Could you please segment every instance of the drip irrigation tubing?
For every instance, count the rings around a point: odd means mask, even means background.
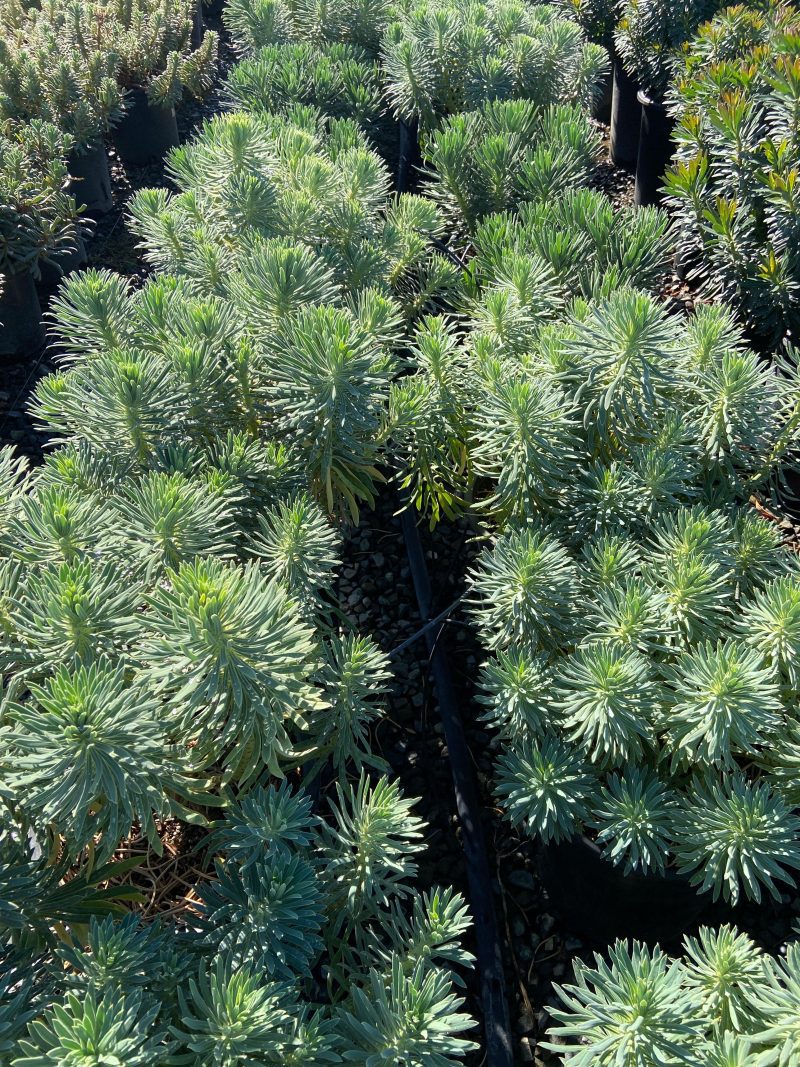
[[[407,500],[401,500],[401,524],[422,628],[414,637],[425,638],[429,656],[428,662],[446,742],[467,870],[470,904],[475,930],[477,963],[480,979],[486,1049],[486,1067],[514,1067],[508,1007],[506,999],[501,945],[494,907],[494,895],[480,813],[481,807],[477,782],[465,735],[445,642],[439,639],[446,624],[450,609],[432,619],[431,614],[431,582],[414,511]],[[417,125],[401,122],[397,182],[398,193],[408,191],[412,169],[417,163],[419,151]]]
[[[429,656],[429,664],[446,742],[467,868],[470,902],[475,929],[477,962],[479,971],[485,1030],[487,1067],[511,1067],[513,1059],[508,1010],[505,995],[502,955],[493,903],[493,891],[480,815],[480,802],[475,775],[458,707],[458,700],[444,643],[438,639],[445,624],[443,619],[438,630],[430,626],[431,590],[429,574],[413,509],[406,505],[401,515],[402,529],[420,615]]]

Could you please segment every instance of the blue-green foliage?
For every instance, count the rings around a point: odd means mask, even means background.
[[[421,895],[409,884],[421,826],[396,786],[382,778],[373,785],[363,778],[356,789],[347,786],[330,806],[330,821],[311,815],[309,798],[286,787],[258,787],[230,806],[203,847],[216,855],[214,876],[203,882],[181,929],[168,922],[145,922],[136,917],[91,919],[86,934],[45,950],[30,948],[33,929],[19,929],[20,951],[6,957],[0,980],[0,1062],[24,1067],[70,1062],[78,1052],[86,1059],[123,1057],[137,1064],[213,1062],[232,1066],[250,1062],[285,1064],[368,1062],[377,1052],[412,1063],[451,1064],[474,1044],[463,1035],[473,1024],[454,989],[451,966],[472,961],[457,943],[469,921],[461,898],[447,890]],[[357,876],[363,863],[369,865],[369,879]]]
[[[496,650],[483,671],[485,717],[500,729],[504,744],[498,767],[498,789],[512,819],[548,841],[591,828],[610,859],[631,869],[662,869],[669,861],[687,872],[699,887],[736,900],[742,894],[759,899],[764,888],[777,896],[776,881],[791,882],[789,869],[800,867],[800,822],[795,813],[796,694],[764,632],[782,627],[781,614],[762,615],[762,630],[749,632],[748,621],[774,591],[800,588],[796,566],[771,526],[752,512],[697,505],[656,518],[647,534],[629,527],[598,538],[579,554],[551,533],[547,535],[548,566],[537,567],[532,551],[545,535],[511,528],[485,551],[473,576],[474,618],[487,648]],[[600,583],[597,571],[579,570],[583,558],[617,558],[624,538],[636,554]],[[768,534],[770,549],[754,571],[743,565],[742,540],[751,533]],[[563,576],[572,575],[563,595],[556,592]]]
[[[670,1060],[723,1067],[738,1067],[751,1064],[790,1065],[800,1051],[796,1023],[800,989],[800,944],[789,943],[784,960],[767,956],[748,935],[726,925],[715,929],[702,926],[697,937],[685,937],[682,957],[670,958],[660,948],[618,941],[610,948],[608,960],[596,953],[593,967],[577,960],[574,969],[574,982],[557,989],[561,1004],[550,1012],[554,1020],[547,1045],[573,1067],[608,1067],[625,1063],[652,1067]]]
[[[527,98],[519,100],[478,102],[475,109],[458,113],[444,120],[422,139],[422,152],[428,183],[426,190],[458,231],[470,236],[486,214],[503,211],[530,202],[542,201],[585,183],[599,152],[599,134],[577,104],[557,104],[542,106]]]
[[[419,3],[397,5],[393,20],[386,27],[381,48],[386,95],[395,114],[406,121],[418,119],[423,127],[431,130],[439,119],[476,108],[485,102],[527,99],[536,105],[575,104],[587,111],[598,91],[600,81],[609,68],[606,49],[587,41],[579,24],[571,20],[563,10],[548,4],[529,4],[513,0],[469,0],[457,3],[452,0],[425,0]]]
[[[280,114],[292,110],[298,105],[310,105],[333,117],[354,119],[368,129],[374,124],[384,108],[381,94],[379,69],[363,50],[344,43],[318,47],[303,41],[302,43],[266,45],[234,66],[226,84],[226,94],[233,107],[247,111]]]
[[[719,307],[703,307],[689,321],[670,316],[659,302],[642,290],[624,286],[604,294],[605,280],[618,276],[617,268],[597,256],[595,280],[587,286],[591,299],[566,299],[570,270],[528,248],[525,226],[518,238],[525,250],[517,251],[512,243],[513,219],[499,216],[496,229],[484,226],[486,259],[473,269],[482,283],[465,306],[468,328],[453,320],[436,321],[437,363],[430,361],[431,323],[424,322],[411,353],[416,373],[393,387],[394,435],[417,505],[437,515],[462,509],[471,497],[473,510],[501,522],[546,518],[568,542],[585,542],[587,534],[642,534],[658,516],[703,500],[715,507],[745,500],[756,490],[769,491],[797,436],[796,369],[789,364],[777,375],[746,347],[728,312]],[[650,256],[630,270],[640,283],[655,280]],[[759,550],[748,540],[747,553]]]

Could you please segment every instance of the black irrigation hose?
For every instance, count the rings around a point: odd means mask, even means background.
[[[467,869],[471,910],[475,929],[477,962],[480,975],[486,1044],[486,1060],[488,1067],[512,1067],[513,1057],[508,1010],[506,1001],[501,948],[493,905],[493,893],[484,837],[480,819],[480,804],[476,780],[458,708],[458,701],[444,644],[438,638],[444,623],[436,630],[428,624],[431,616],[431,590],[428,570],[413,510],[408,506],[401,512],[401,524],[421,620],[425,625],[423,631],[429,653],[429,662],[447,747]]]
[[[458,707],[458,701],[444,642],[438,639],[446,623],[446,617],[438,628],[432,626],[430,578],[413,509],[407,500],[402,500],[401,522],[422,628],[415,637],[424,635],[429,654],[429,665],[434,685],[448,753],[467,869],[470,904],[475,929],[477,965],[480,977],[486,1050],[486,1067],[513,1067],[513,1054],[508,1007],[506,999],[501,944],[495,915],[493,890],[480,814],[481,807],[476,779]],[[417,123],[401,122],[397,182],[397,191],[401,193],[408,191],[412,170],[421,164]]]

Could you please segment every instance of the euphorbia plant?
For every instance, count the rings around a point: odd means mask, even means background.
[[[474,1025],[454,987],[471,958],[459,943],[470,922],[462,899],[450,889],[422,893],[412,886],[423,825],[394,782],[362,779],[345,787],[316,814],[307,795],[282,786],[257,787],[231,800],[201,850],[211,870],[182,909],[182,926],[169,917],[97,917],[103,903],[71,889],[69,904],[58,909],[65,919],[58,938],[30,921],[31,897],[24,894],[25,872],[37,870],[24,845],[0,869],[0,887],[17,924],[0,962],[0,1046],[5,1062],[16,1067],[70,1062],[78,1051],[87,1062],[122,1060],[144,1066],[172,1061],[306,1065],[310,1063],[371,1062],[375,1056],[448,1067],[476,1046],[465,1035]],[[75,911],[84,921],[77,927],[72,921]]]
[[[156,820],[196,813],[227,782],[242,787],[267,773],[297,767],[381,765],[369,748],[370,725],[380,713],[379,697],[386,680],[386,659],[373,642],[333,623],[338,537],[319,507],[310,499],[305,440],[278,428],[262,392],[254,422],[245,363],[248,353],[231,308],[218,299],[196,297],[173,279],[155,279],[134,296],[114,275],[89,273],[69,279],[56,302],[59,336],[67,354],[64,370],[40,383],[37,410],[64,444],[34,473],[3,455],[3,526],[0,573],[3,635],[0,667],[12,680],[3,707],[2,774],[41,839],[77,858],[86,848],[106,859],[134,824],[157,847]]]
[[[425,188],[462,235],[472,233],[485,215],[515,207],[530,201],[545,201],[587,181],[590,168],[599,151],[599,135],[582,109],[576,105],[557,105],[541,107],[526,99],[488,102],[477,110],[458,114],[444,121],[422,139],[422,153],[428,182]]]
[[[502,536],[474,575],[476,617],[487,644],[494,650],[483,679],[487,714],[506,738],[498,769],[498,793],[511,819],[546,841],[560,841],[582,830],[595,838],[607,859],[629,871],[660,872],[672,864],[702,890],[737,901],[741,895],[760,900],[765,890],[778,897],[780,883],[792,884],[791,869],[800,868],[800,829],[796,793],[789,784],[796,757],[785,741],[795,731],[794,694],[775,655],[774,644],[786,621],[780,595],[796,600],[798,587],[775,537],[758,517],[741,512],[732,520],[712,509],[695,507],[653,524],[653,548],[621,534],[588,540],[583,557],[572,555],[555,535],[513,531]]]
[[[798,255],[798,204],[796,174],[800,141],[797,99],[800,92],[800,54],[797,43],[798,17],[793,7],[773,2],[753,8],[731,7],[704,26],[688,48],[669,103],[677,120],[675,158],[665,180],[668,207],[674,218],[685,266],[704,294],[725,301],[759,343],[774,345],[783,337],[796,333],[800,320],[800,259]]]
[[[556,500],[572,460],[569,404],[555,379],[524,372],[518,361],[540,352],[540,360],[552,359],[555,372],[564,363],[559,351],[559,321],[577,292],[586,298],[607,296],[624,284],[656,290],[666,272],[670,250],[667,216],[653,208],[616,210],[607,196],[584,187],[550,198],[546,182],[543,197],[520,204],[516,210],[487,215],[469,235],[474,254],[469,262],[460,323],[438,315],[422,322],[407,353],[413,371],[393,385],[391,430],[394,454],[403,483],[416,507],[435,521],[463,510],[489,477],[497,492],[481,502],[481,509],[503,516],[519,493],[520,507],[527,494],[527,479]]]
[[[797,573],[774,528],[744,505],[754,490],[768,491],[770,478],[798,433],[796,370],[789,365],[784,378],[760,363],[722,309],[705,308],[686,324],[668,317],[652,297],[621,288],[592,302],[576,301],[565,322],[552,321],[560,298],[555,280],[544,264],[516,253],[499,263],[471,312],[471,332],[461,339],[452,323],[420,335],[417,383],[430,379],[431,414],[440,413],[432,427],[414,415],[429,412],[420,401],[398,409],[398,426],[428,449],[416,470],[419,499],[447,509],[467,472],[475,475],[473,510],[501,524],[472,575],[473,617],[490,655],[481,681],[488,719],[501,734],[497,792],[510,818],[544,841],[558,841],[583,831],[595,837],[609,861],[639,872],[679,868],[700,888],[732,899],[775,892],[800,864],[800,820],[793,786],[797,645],[793,637]]]
[[[313,4],[298,4],[291,0],[229,0],[224,9],[223,18],[238,49],[248,52],[270,45],[304,41],[316,47],[323,47],[336,43],[349,44],[367,51],[373,59],[377,55],[382,34],[395,9],[392,0],[322,0]]]
[[[409,122],[417,118],[423,128],[432,129],[441,118],[472,110],[491,100],[530,99],[538,105],[575,104],[588,110],[609,64],[605,49],[586,40],[580,26],[566,18],[562,10],[546,4],[486,2],[455,3],[450,0],[426,0],[421,4],[400,5],[395,20],[386,29],[381,52],[387,94],[396,115]]]
[[[800,945],[790,942],[784,960],[765,954],[748,935],[726,925],[716,929],[702,927],[697,937],[684,938],[684,955],[671,959],[660,948],[619,941],[609,949],[608,960],[596,953],[593,967],[578,961],[574,969],[574,983],[556,989],[562,1004],[550,1011],[555,1021],[548,1032],[552,1042],[545,1046],[562,1055],[564,1063],[578,1067],[656,1066],[666,1062],[702,1063],[719,1067],[743,1067],[750,1064],[791,1064],[800,1053],[796,1021],[800,1003]]]
[[[680,49],[683,44],[691,38],[699,26],[713,15],[721,7],[721,0],[622,0],[618,10],[619,19],[614,37],[616,50],[628,73],[652,99],[661,101],[674,78]]]
[[[116,76],[118,61],[116,53],[97,46],[91,37],[85,34],[80,9],[57,0],[49,0],[40,7],[32,7],[23,12],[9,4],[0,7],[3,28],[0,32],[0,117],[25,122],[37,118],[52,123],[72,138],[74,151],[80,154],[96,144],[123,113],[123,93]]]
[[[55,8],[58,33],[77,34],[85,46],[115,57],[115,76],[122,90],[144,89],[150,102],[161,106],[175,105],[185,90],[200,97],[209,87],[216,60],[218,38],[214,32],[206,32],[201,46],[191,50],[191,33],[194,8],[193,0],[71,0],[66,5]]]
[[[400,367],[396,355],[406,324],[460,289],[460,270],[434,247],[445,226],[433,203],[420,197],[390,198],[388,170],[352,120],[327,120],[311,109],[299,108],[284,116],[234,114],[211,121],[193,145],[173,153],[169,165],[181,192],[145,190],[133,200],[134,227],[142,236],[148,259],[159,267],[179,274],[195,292],[213,292],[236,327],[238,370],[254,427],[264,414],[279,441],[289,434],[300,446],[312,488],[326,509],[356,517],[360,503],[374,499],[386,437],[389,386]]]
[[[65,188],[68,178],[65,159],[72,145],[71,137],[62,134],[55,126],[35,119],[29,124],[16,125],[8,121],[0,123],[0,274],[31,272],[38,278],[40,261],[73,249],[78,236],[76,204]]]
[[[227,94],[236,108],[282,114],[304,104],[311,105],[334,117],[352,117],[368,128],[383,111],[379,68],[363,50],[342,43],[319,47],[304,42],[263,47],[252,56],[244,59],[233,68],[226,84]]]
[[[432,203],[420,198],[391,199],[387,172],[353,121],[327,121],[310,107],[282,116],[225,115],[169,160],[179,191],[145,190],[133,206],[137,227],[161,273],[136,290],[108,271],[70,278],[53,305],[60,369],[38,386],[34,409],[56,438],[54,451],[32,472],[8,450],[0,453],[0,671],[0,770],[10,843],[0,864],[0,920],[8,953],[0,957],[0,1058],[9,1045],[14,1064],[91,1060],[313,1063],[390,1059],[448,1067],[473,1047],[450,968],[470,961],[459,942],[468,920],[461,899],[449,889],[422,894],[412,886],[423,827],[371,748],[370,735],[388,679],[387,657],[368,636],[354,632],[334,597],[339,536],[327,513],[352,514],[372,493],[385,434],[388,392],[404,327],[443,294],[459,289],[458,271],[431,248],[443,225]],[[189,893],[159,922],[161,882],[148,906],[130,889],[131,916],[94,920],[126,898],[125,888],[94,887],[87,870],[120,877],[105,861],[135,843],[155,869],[171,828],[184,823],[207,825]],[[336,798],[317,805],[276,778],[313,779],[322,769],[338,781]]]

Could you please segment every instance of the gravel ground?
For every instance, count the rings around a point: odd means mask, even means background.
[[[468,898],[467,869],[453,797],[446,742],[428,672],[428,656],[424,637],[392,656],[393,681],[386,705],[386,713],[375,732],[375,747],[402,781],[406,795],[419,798],[416,810],[428,822],[427,848],[420,864],[419,885],[453,885]],[[352,621],[390,653],[421,628],[399,517],[395,514],[396,496],[388,490],[379,500],[375,512],[365,517],[360,527],[347,531],[340,594]],[[437,578],[433,611],[436,615],[457,600],[463,592],[463,574],[475,553],[474,531],[467,522],[443,525],[430,535],[425,527],[421,531],[430,573]],[[440,632],[436,643],[446,645],[460,698],[467,699],[465,680],[478,669],[470,633],[455,610]],[[470,748],[480,784],[488,784],[492,759],[487,749],[489,735],[475,726],[470,733]],[[480,1019],[480,988],[475,971],[467,979],[468,1008]],[[485,837],[491,841],[496,831],[494,813],[486,803],[481,812]],[[467,1062],[477,1066],[483,1059],[483,1047]],[[500,880],[494,880],[499,901]]]
[[[592,124],[601,132],[601,157],[589,182],[590,187],[604,192],[612,201],[616,207],[626,206],[632,203],[634,190],[634,175],[623,169],[618,167],[610,159],[610,131],[608,126],[595,120]]]

